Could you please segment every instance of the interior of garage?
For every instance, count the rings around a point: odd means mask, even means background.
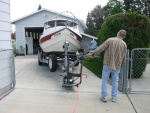
[[[40,36],[43,32],[43,27],[27,27],[29,28],[25,28],[25,32],[26,42],[25,51],[26,49],[26,54],[31,54],[29,53],[37,54],[38,53],[39,41]]]

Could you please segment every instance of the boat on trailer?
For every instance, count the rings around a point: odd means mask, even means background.
[[[61,52],[65,50],[62,47],[65,41],[68,41],[69,43],[68,51],[71,52],[75,52],[80,49],[81,42],[82,38],[80,34],[78,29],[78,25],[77,22],[65,19],[54,19],[49,21],[44,24],[44,31],[40,38],[39,43],[42,50],[47,53],[48,52]]]
[[[59,16],[59,14],[52,19],[44,23],[44,30],[39,40],[39,43],[40,47],[38,51],[38,61],[39,65],[42,65],[43,63],[47,63],[50,71],[54,73],[57,69],[57,67],[60,67],[65,73],[66,74],[62,74],[63,78],[63,82],[62,86],[78,86],[81,82],[81,72],[83,71],[80,71],[80,74],[74,74],[71,72],[74,65],[75,66],[76,66],[83,61],[83,51],[81,48],[81,44],[82,38],[79,31],[78,24],[79,21],[73,14],[74,18],[75,19],[70,20],[63,18],[58,18]],[[75,83],[75,81],[78,79],[76,78],[80,78],[80,82],[79,83]],[[82,53],[82,58],[81,56]]]

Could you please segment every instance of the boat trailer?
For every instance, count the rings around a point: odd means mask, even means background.
[[[38,64],[41,65],[44,63],[48,64],[49,69],[51,72],[55,72],[57,69],[58,66],[62,71],[63,73],[59,76],[62,76],[62,87],[66,87],[77,86],[77,88],[80,83],[81,85],[82,79],[82,71],[84,56],[84,51],[85,50],[81,49],[76,52],[76,54],[72,54],[68,52],[68,49],[69,45],[68,41],[65,41],[63,47],[64,51],[63,54],[59,55],[59,57],[57,57],[58,55],[54,53],[50,52],[48,53],[44,53],[39,47],[38,54]],[[80,69],[78,73],[74,73],[73,71],[73,67],[79,65],[80,67]]]

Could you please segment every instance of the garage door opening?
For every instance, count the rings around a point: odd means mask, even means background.
[[[38,53],[39,41],[40,36],[43,32],[43,27],[26,27],[25,30],[26,44],[25,48],[26,50],[26,54],[37,54]]]

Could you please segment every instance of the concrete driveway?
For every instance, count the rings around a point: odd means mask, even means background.
[[[16,86],[14,90],[7,96],[0,101],[0,113],[135,113],[135,111],[133,107],[126,94],[119,93],[117,102],[113,103],[110,99],[110,92],[111,88],[109,85],[109,99],[107,103],[104,103],[100,101],[100,97],[101,79],[100,79],[88,70],[85,68],[83,68],[83,79],[82,84],[78,87],[71,87],[69,88],[61,87],[62,83],[62,77],[58,75],[62,74],[62,71],[58,69],[56,72],[50,72],[47,65],[39,66],[38,64],[37,55],[28,55],[26,56],[18,56],[15,58],[16,70]],[[78,67],[80,66],[76,67],[76,71],[79,71]],[[87,74],[87,79],[86,77]]]

